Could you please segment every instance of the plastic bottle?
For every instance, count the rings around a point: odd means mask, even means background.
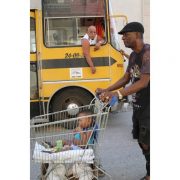
[[[56,143],[56,150],[57,152],[61,151],[62,147],[63,149],[63,144],[62,140],[57,140]]]

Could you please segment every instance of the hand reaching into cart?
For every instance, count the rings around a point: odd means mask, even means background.
[[[118,103],[118,94],[117,92],[113,92],[109,91],[106,89],[97,88],[96,90],[96,94],[101,101],[110,105],[111,106],[113,106],[117,101]]]

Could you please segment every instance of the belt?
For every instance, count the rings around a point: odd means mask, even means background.
[[[143,108],[142,107],[142,106],[135,104],[133,104],[133,108],[136,110]]]

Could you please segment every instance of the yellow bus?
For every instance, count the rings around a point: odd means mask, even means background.
[[[69,109],[87,104],[91,101],[94,96],[95,91],[97,87],[105,88],[119,79],[124,73],[123,58],[119,51],[120,47],[119,46],[120,37],[118,37],[114,21],[114,18],[119,17],[123,17],[127,21],[126,16],[116,15],[112,15],[110,4],[108,0],[43,0],[39,3],[38,8],[32,8],[30,11],[30,106],[31,118],[34,116],[46,113]],[[98,51],[94,51],[94,46],[90,46],[90,53],[96,68],[96,73],[92,74],[90,69],[83,54],[81,44],[81,39],[90,25],[96,26],[97,32],[99,34],[105,39],[104,43]],[[37,0],[33,2],[38,2]]]

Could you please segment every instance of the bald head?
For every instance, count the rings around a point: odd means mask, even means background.
[[[92,25],[88,27],[88,31],[95,31],[96,33],[96,27]]]
[[[92,25],[88,27],[88,29],[87,33],[90,38],[90,39],[94,39],[96,35],[96,27]]]

